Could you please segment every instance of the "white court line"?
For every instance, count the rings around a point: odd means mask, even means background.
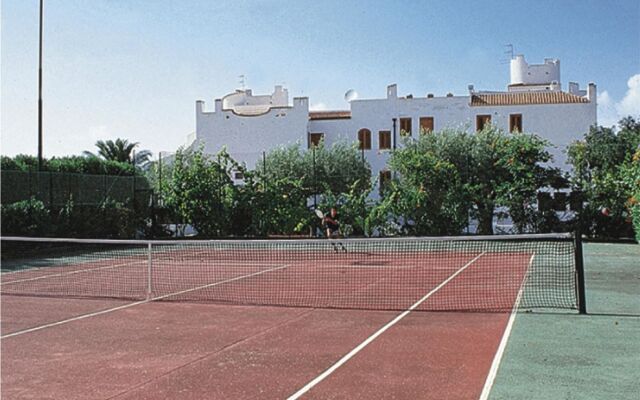
[[[487,400],[494,383],[500,363],[508,341],[517,313],[517,309],[520,302],[523,289],[527,280],[528,273],[533,263],[535,255],[532,255],[524,278],[520,286],[510,317],[495,355],[489,372],[482,391],[479,400]]]
[[[470,261],[455,272],[415,303],[365,340],[325,371],[289,397],[287,400],[294,400],[299,398],[331,374],[359,352],[375,339],[402,319],[440,289],[450,281],[462,272],[487,252],[483,252]]]
[[[101,270],[112,269],[141,263],[145,263],[148,261],[138,261],[127,263],[87,269],[82,269],[73,271],[65,272],[61,272],[56,274],[44,275],[36,277],[16,280],[5,282],[1,282],[0,285],[7,285],[24,282],[32,281],[56,277],[76,274],[80,273],[97,271]],[[29,269],[25,269],[24,272],[30,271]]]
[[[38,331],[43,329],[60,325],[67,323],[120,310],[155,301],[182,294],[239,280],[286,268],[291,265],[282,265],[277,267],[225,280],[216,282],[185,290],[131,303],[116,307],[92,313],[86,314],[76,317],[48,324],[35,327],[1,336],[0,339],[4,339],[32,332]]]

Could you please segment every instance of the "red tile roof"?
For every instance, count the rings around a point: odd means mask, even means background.
[[[589,103],[589,99],[565,92],[504,92],[502,93],[480,93],[471,95],[471,106],[495,106],[518,105],[545,104],[559,104],[582,103]]]
[[[317,111],[309,112],[309,120],[324,120],[345,119],[351,119],[351,111],[336,110],[338,111]]]

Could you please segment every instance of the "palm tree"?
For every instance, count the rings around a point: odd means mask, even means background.
[[[149,164],[152,152],[148,150],[143,150],[136,152],[135,149],[139,144],[138,142],[129,143],[128,140],[119,138],[114,141],[110,140],[103,141],[99,140],[95,144],[98,149],[98,155],[88,151],[83,152],[84,156],[95,157],[99,156],[106,160],[125,162],[131,162],[135,166],[139,166],[143,168]]]

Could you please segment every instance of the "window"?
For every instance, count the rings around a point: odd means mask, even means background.
[[[234,179],[239,180],[244,179],[244,173],[241,171],[236,171],[234,174]]]
[[[361,129],[358,133],[359,149],[364,150],[362,149],[367,150],[371,149],[371,134],[370,130],[366,129]]]
[[[411,136],[412,132],[412,129],[411,118],[400,118],[400,135],[403,136]]]
[[[521,133],[522,131],[522,114],[510,114],[509,125],[509,131],[512,133]]]
[[[390,149],[391,149],[391,132],[389,131],[379,131],[379,149],[383,150]]]
[[[381,195],[385,191],[388,186],[390,181],[391,181],[391,171],[385,170],[379,172],[379,189]]]
[[[319,146],[324,137],[324,133],[310,133],[309,138],[309,148],[315,147]]]
[[[423,134],[433,132],[434,128],[434,118],[432,117],[421,117],[420,120],[420,133]]]
[[[479,131],[484,130],[485,126],[491,124],[491,115],[477,115],[476,118],[476,130]]]

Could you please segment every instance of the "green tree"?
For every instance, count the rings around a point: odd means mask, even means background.
[[[640,123],[631,117],[627,117],[619,122],[617,130],[600,126],[593,126],[582,140],[572,143],[568,149],[569,160],[573,167],[572,183],[575,189],[583,194],[584,207],[579,217],[582,228],[584,232],[593,236],[606,237],[618,237],[631,235],[632,228],[630,223],[628,202],[634,191],[632,183],[624,178],[624,172],[632,166],[634,154],[640,145]]]
[[[442,145],[447,144],[447,138],[440,133],[421,137],[418,141],[407,141],[404,147],[393,154],[389,163],[390,167],[396,172],[398,178],[391,183],[385,194],[392,201],[384,202],[389,208],[387,214],[393,217],[395,225],[402,225],[410,235],[459,234],[467,224],[470,200],[463,183],[461,173],[453,162],[444,156]],[[465,140],[466,136],[460,135],[460,139]]]
[[[638,149],[632,158],[631,162],[625,164],[621,169],[622,178],[624,183],[629,189],[629,195],[627,203],[627,206],[631,215],[632,221],[634,227],[636,240],[640,243],[640,149]]]
[[[266,233],[276,233],[307,232],[310,228],[317,227],[318,221],[311,209],[314,203],[325,211],[332,206],[339,206],[341,218],[354,228],[357,235],[363,233],[364,219],[367,211],[364,202],[371,189],[371,168],[355,145],[344,142],[338,142],[328,147],[323,143],[309,150],[304,150],[297,144],[281,147],[273,150],[266,155],[266,159],[256,165],[253,183],[259,190],[255,199],[257,205],[256,213],[266,214],[266,218],[263,222],[267,228]]]
[[[480,132],[468,133],[463,130],[448,130],[422,135],[416,140],[408,139],[401,148],[393,153],[389,164],[398,175],[384,196],[394,201],[382,201],[389,206],[387,212],[411,234],[459,234],[467,224],[470,216],[478,220],[478,234],[493,234],[493,220],[497,207],[507,207],[517,228],[522,231],[536,229],[539,218],[535,207],[537,190],[547,185],[559,172],[542,164],[552,159],[546,148],[548,143],[536,135],[520,133],[516,134],[507,133],[493,126],[488,126]]]
[[[329,190],[322,194],[318,208],[327,212],[333,207],[339,208],[340,224],[341,222],[340,230],[342,234],[346,236],[355,235],[371,235],[371,212],[374,204],[370,200],[369,196],[373,188],[371,178],[365,177],[354,182],[346,192],[336,193]],[[320,222],[318,219],[317,224],[313,224],[313,227],[320,227]]]
[[[371,168],[355,145],[340,141],[330,146],[326,146],[323,142],[311,149],[303,150],[298,143],[277,148],[266,154],[266,168],[260,162],[255,168],[262,173],[267,181],[284,178],[301,179],[302,185],[309,196],[324,193],[328,191],[334,194],[349,192],[353,184],[359,182],[358,190],[366,191],[368,187],[367,182],[371,175]]]
[[[128,140],[119,138],[114,141],[110,140],[105,141],[101,140],[97,141],[95,145],[98,149],[97,155],[106,160],[124,162],[129,162],[133,164],[144,168],[150,161],[152,154],[149,150],[141,150],[135,153],[135,148],[140,144],[137,142],[129,142]],[[89,157],[96,156],[95,154],[85,150],[84,155]]]
[[[215,237],[229,235],[232,211],[236,189],[230,177],[231,171],[235,169],[237,165],[223,148],[214,158],[203,153],[203,148],[188,152],[180,149],[175,155],[170,178],[165,186],[163,196],[166,206],[174,212],[176,217],[181,223],[194,225],[200,237]]]

